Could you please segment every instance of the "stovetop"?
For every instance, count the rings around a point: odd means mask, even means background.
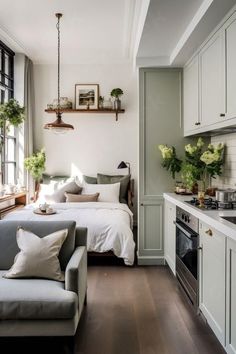
[[[205,198],[203,203],[201,206],[198,198],[194,197],[189,201],[186,201],[186,203],[190,204],[202,210],[213,210],[224,209],[231,210],[236,209],[236,202],[231,202],[223,203],[213,199],[214,198]]]

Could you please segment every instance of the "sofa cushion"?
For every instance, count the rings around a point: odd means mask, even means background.
[[[6,279],[2,277],[7,271],[0,271],[0,320],[21,319],[68,319],[73,318],[76,313],[78,306],[78,298],[75,292],[64,290],[64,283],[52,280],[38,279]]]
[[[9,271],[5,275],[6,278],[43,278],[61,281],[65,280],[64,274],[62,273],[58,257],[62,245],[66,238],[68,233],[67,229],[57,231],[44,237],[39,237],[30,231],[19,228],[16,235],[17,244],[21,251],[15,257],[14,263]]]
[[[11,220],[7,221],[2,220],[0,223],[0,270],[8,270],[12,265],[14,261],[15,256],[19,251],[16,240],[16,232],[18,227],[20,226],[36,234],[40,237],[43,237],[49,234],[59,230],[67,228],[68,230],[68,235],[63,245],[59,254],[59,259],[62,270],[65,270],[67,264],[74,250],[75,246],[75,231],[76,223],[73,221],[27,221]]]

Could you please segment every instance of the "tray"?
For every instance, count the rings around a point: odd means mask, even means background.
[[[52,215],[57,213],[55,212],[57,211],[53,210],[50,212],[45,212],[47,211],[43,212],[38,208],[36,209],[35,209],[32,211],[36,214],[41,215]]]

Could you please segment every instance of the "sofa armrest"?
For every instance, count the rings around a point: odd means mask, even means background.
[[[82,310],[87,290],[87,251],[85,246],[81,246],[76,248],[69,261],[66,268],[65,273],[65,290],[72,291],[78,294],[79,300],[79,306]]]
[[[78,227],[76,228],[75,241],[75,247],[82,246],[87,246],[87,228],[85,227]]]

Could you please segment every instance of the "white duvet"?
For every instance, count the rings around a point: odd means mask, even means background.
[[[92,202],[88,203],[59,203],[53,204],[53,209],[55,209],[57,213],[49,216],[43,215],[43,216],[33,213],[33,209],[37,206],[33,204],[27,206],[22,209],[10,213],[5,216],[4,220],[75,220],[78,226],[88,228],[88,251],[101,252],[106,252],[112,250],[117,257],[123,258],[126,265],[132,265],[134,261],[134,256],[135,242],[134,244],[132,229],[133,215],[127,205],[119,203],[111,203]]]

